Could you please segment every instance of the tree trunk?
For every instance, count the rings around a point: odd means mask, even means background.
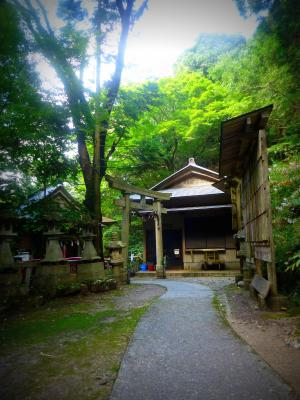
[[[38,6],[32,4],[31,0],[26,1],[24,6],[17,0],[13,0],[14,4],[18,7],[23,17],[24,22],[31,33],[37,47],[52,65],[63,83],[76,132],[80,165],[83,175],[86,189],[85,204],[96,227],[95,246],[99,255],[103,255],[102,235],[101,192],[101,183],[106,171],[106,156],[112,155],[116,145],[105,155],[105,147],[111,112],[119,91],[121,76],[124,65],[124,54],[135,0],[128,0],[124,2],[120,0],[115,0],[115,5],[121,20],[121,30],[117,56],[115,64],[115,70],[111,81],[108,85],[107,98],[104,106],[100,105],[100,74],[101,52],[101,19],[99,23],[96,41],[97,50],[96,61],[97,65],[96,82],[96,116],[92,114],[89,104],[85,97],[85,93],[82,83],[82,75],[78,78],[65,53],[64,49],[50,26],[47,14],[41,3],[37,2]],[[91,160],[86,141],[87,133],[91,134],[94,139],[93,160]],[[136,13],[138,15],[143,12],[148,1],[144,1]],[[103,121],[100,117],[100,112],[106,114]],[[99,12],[103,3],[98,1]],[[43,16],[46,27],[40,21]]]

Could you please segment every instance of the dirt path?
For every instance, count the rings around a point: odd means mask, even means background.
[[[275,370],[279,373],[282,378],[292,387],[300,399],[300,316],[290,317],[284,312],[281,313],[267,312],[259,310],[255,301],[251,299],[247,291],[240,289],[226,291],[228,320],[231,326],[237,333],[242,338]]]

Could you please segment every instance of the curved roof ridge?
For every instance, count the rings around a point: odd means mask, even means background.
[[[196,163],[194,159],[195,158],[189,158],[189,161],[187,165],[180,169],[176,171],[172,174],[168,176],[161,181],[156,184],[152,187],[151,186],[151,190],[157,190],[157,188],[165,183],[169,180],[178,175],[179,175],[186,170],[190,169],[189,168],[193,169],[198,169],[199,171],[203,171],[208,172],[216,176],[214,177],[217,178],[219,177],[219,173],[201,166],[197,164]]]

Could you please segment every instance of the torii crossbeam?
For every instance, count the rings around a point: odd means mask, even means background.
[[[148,211],[154,212],[155,220],[155,230],[156,252],[156,274],[158,278],[165,278],[165,268],[163,262],[163,249],[162,226],[162,213],[166,213],[168,211],[162,207],[161,201],[166,201],[170,199],[171,195],[170,193],[163,193],[151,190],[140,188],[129,184],[119,179],[107,175],[106,179],[110,187],[119,190],[123,193],[123,198],[115,200],[115,204],[120,207],[122,207],[123,215],[121,235],[121,239],[125,246],[123,249],[124,269],[127,272],[124,275],[124,280],[128,280],[127,276],[128,264],[128,246],[129,238],[130,216],[131,210]],[[134,202],[130,200],[130,195],[135,194],[141,196],[140,201]],[[153,199],[153,204],[146,204],[146,196]]]

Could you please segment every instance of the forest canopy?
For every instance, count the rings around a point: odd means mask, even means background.
[[[275,105],[268,125],[272,200],[277,259],[281,268],[292,267],[298,259],[300,246],[300,205],[299,201],[300,173],[299,161],[300,93],[298,73],[300,62],[300,9],[298,0],[235,0],[240,12],[246,16],[252,13],[260,14],[260,23],[254,36],[247,40],[239,35],[201,34],[193,47],[182,53],[174,67],[174,76],[127,86],[120,85],[127,37],[131,27],[146,10],[147,1],[136,7],[135,1],[98,1],[90,16],[82,1],[59,1],[58,15],[64,23],[61,30],[51,26],[43,5],[38,10],[30,8],[31,1],[6,1],[0,3],[0,30],[1,114],[1,206],[10,202],[13,208],[29,194],[48,185],[67,181],[97,219],[103,214],[118,214],[112,202],[114,196],[103,179],[106,173],[119,176],[131,183],[148,188],[186,164],[188,158],[193,157],[202,166],[217,170],[218,166],[220,126],[221,121],[269,104]],[[88,42],[93,38],[97,68],[100,75],[101,64],[107,56],[115,59],[115,71],[111,80],[103,86],[96,75],[95,91],[87,90],[82,79],[88,60]],[[53,66],[64,85],[63,93],[55,93],[44,89],[36,71],[32,54],[43,54]],[[114,28],[122,32],[114,55],[105,53],[105,39]],[[80,22],[91,16],[89,35],[80,28]],[[139,229],[137,225],[132,241],[139,241]]]

